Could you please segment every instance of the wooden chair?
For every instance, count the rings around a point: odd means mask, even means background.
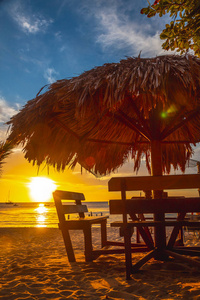
[[[76,261],[72,244],[69,231],[72,230],[82,230],[84,235],[85,255],[85,261],[91,261],[95,258],[101,254],[101,252],[95,251],[93,250],[92,241],[92,224],[100,224],[101,228],[101,245],[102,247],[106,246],[107,242],[107,220],[108,216],[102,216],[86,217],[84,212],[88,212],[87,206],[83,205],[81,201],[85,200],[84,194],[75,192],[56,190],[53,194],[56,209],[59,221],[59,228],[62,232],[64,242],[69,261],[74,262]],[[74,219],[66,219],[65,216],[67,214],[74,214],[74,213],[78,214],[78,218]],[[76,203],[68,203],[73,200]],[[61,201],[65,200],[65,202]],[[67,204],[66,199],[68,202]]]
[[[195,227],[193,226],[185,226],[184,228],[186,232],[191,232],[193,233],[195,237],[199,239],[200,237],[200,226]],[[195,215],[193,214],[191,214],[186,217],[191,221],[198,221],[200,224],[200,216],[199,214]]]

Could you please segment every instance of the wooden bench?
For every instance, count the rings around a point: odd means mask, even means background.
[[[85,200],[84,194],[75,192],[56,190],[53,194],[56,209],[59,221],[59,227],[62,232],[64,242],[69,261],[72,262],[76,261],[72,244],[70,236],[69,230],[82,230],[84,235],[85,255],[85,261],[91,261],[96,257],[102,253],[97,251],[96,251],[94,256],[94,252],[92,244],[92,225],[96,224],[100,224],[101,228],[101,246],[104,247],[107,243],[107,220],[108,216],[94,216],[86,217],[85,214],[88,210],[86,205],[83,205],[81,201]],[[66,219],[64,215],[74,214],[78,214],[78,218],[74,219]],[[74,203],[70,203],[69,201],[74,201]]]
[[[157,259],[167,259],[168,255],[173,257],[188,261],[194,265],[200,267],[200,263],[179,254],[194,255],[200,255],[200,247],[194,247],[191,248],[182,246],[178,247],[175,244],[179,231],[183,226],[196,227],[200,227],[200,222],[185,220],[186,213],[191,212],[200,212],[200,198],[185,198],[175,197],[159,199],[127,199],[126,195],[126,191],[155,190],[182,189],[200,188],[200,174],[193,174],[189,175],[179,175],[157,176],[131,177],[119,177],[111,178],[108,184],[109,191],[117,192],[121,192],[121,200],[109,200],[110,214],[121,214],[123,219],[125,251],[126,267],[126,278],[130,280],[130,274],[139,270],[149,259],[153,257]],[[131,242],[130,228],[136,227],[141,235],[149,252],[145,257],[140,260],[132,267],[131,248],[130,244]],[[177,220],[156,219],[152,220],[139,220],[137,214],[154,214],[165,216],[166,213],[177,213],[178,215]],[[156,236],[153,239],[148,229],[149,226],[154,227],[157,232],[165,233],[166,226],[171,226],[173,229],[167,245],[166,242],[166,236],[162,237]],[[128,221],[127,214],[131,217],[132,221]]]
[[[197,236],[195,237],[200,238],[200,228],[198,225],[197,227],[193,226],[191,228],[188,224],[188,226],[185,226],[184,228],[186,232],[193,232],[194,236]],[[188,216],[188,219],[191,221],[195,221],[200,222],[200,216],[199,214],[197,215],[190,214],[192,215]]]

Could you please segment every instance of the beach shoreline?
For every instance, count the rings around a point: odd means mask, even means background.
[[[65,299],[121,299],[129,300],[134,299],[142,300],[146,299],[150,300],[157,299],[200,299],[200,283],[199,281],[200,271],[189,265],[178,261],[169,261],[164,263],[156,261],[151,261],[143,267],[141,271],[133,275],[130,281],[125,281],[125,266],[124,255],[111,255],[101,256],[93,262],[86,263],[84,259],[83,246],[83,237],[80,231],[72,232],[72,240],[75,250],[75,255],[78,262],[72,263],[68,262],[60,230],[56,228],[18,228],[0,228],[0,237],[1,241],[0,246],[0,299],[8,300],[17,299],[54,299],[58,300]],[[95,248],[99,246],[99,229],[95,228],[93,232],[93,243]],[[116,233],[109,229],[108,234],[110,239],[115,238]],[[143,254],[132,255],[135,262]]]

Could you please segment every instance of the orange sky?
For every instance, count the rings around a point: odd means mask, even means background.
[[[9,195],[10,200],[14,202],[31,201],[30,192],[28,185],[32,177],[40,176],[49,178],[53,180],[56,184],[58,189],[68,190],[71,191],[82,192],[85,194],[86,200],[91,201],[108,201],[111,196],[107,189],[107,184],[110,177],[97,178],[84,170],[82,174],[80,166],[76,167],[74,171],[67,169],[63,172],[58,172],[51,168],[48,175],[47,168],[40,167],[39,174],[38,172],[38,168],[29,163],[25,160],[21,151],[16,151],[10,155],[8,159],[5,162],[2,175],[0,179],[0,185],[1,193],[0,202],[4,202],[7,201]],[[123,174],[125,174],[126,166],[122,170]],[[119,171],[116,175],[120,175]]]
[[[38,176],[50,178],[56,183],[58,189],[85,193],[86,201],[108,201],[109,199],[121,197],[119,193],[110,193],[107,188],[110,177],[117,176],[134,176],[133,169],[133,164],[129,163],[124,166],[114,174],[99,179],[87,172],[83,170],[83,174],[81,174],[81,169],[79,165],[74,171],[67,169],[63,172],[60,173],[51,168],[48,176],[47,168],[41,167],[37,175],[38,168],[29,163],[25,160],[21,151],[18,150],[11,154],[5,162],[0,180],[0,187],[1,193],[0,202],[4,202],[8,200],[8,194],[11,201],[16,202],[33,201],[30,196],[30,190],[28,186],[32,177],[36,177]],[[189,196],[198,196],[197,190],[189,190],[187,191],[169,191],[169,195],[175,194]],[[138,176],[148,175],[144,165],[142,166]],[[136,192],[129,195],[139,196],[140,192]],[[192,171],[196,173],[196,170]],[[50,200],[53,201],[52,197]]]

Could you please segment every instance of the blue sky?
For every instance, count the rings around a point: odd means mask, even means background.
[[[147,5],[147,0],[106,0],[15,0],[2,0],[0,4],[0,67],[1,71],[0,90],[0,97],[1,111],[0,122],[5,121],[29,100],[35,97],[40,88],[59,79],[72,77],[80,74],[84,71],[108,62],[118,62],[126,56],[137,56],[142,50],[142,56],[154,56],[163,53],[159,37],[159,33],[164,26],[166,19],[157,17],[150,19],[140,13],[141,8]]]
[[[14,114],[29,100],[35,97],[42,87],[59,79],[74,77],[89,69],[106,63],[119,61],[127,56],[138,56],[141,51],[141,57],[150,57],[166,53],[162,49],[159,34],[170,19],[166,16],[162,18],[156,17],[150,19],[140,14],[140,10],[148,4],[147,0],[44,0],[0,0],[0,75],[0,140],[5,139],[7,127],[5,123]],[[37,176],[37,172],[34,168],[34,175],[30,166],[23,158],[22,153],[15,152],[4,166],[4,171],[1,180],[1,191],[15,190],[18,195],[18,188],[28,182],[29,176]],[[77,182],[84,193],[84,188],[89,195],[94,196],[94,187],[97,194],[102,188],[107,194],[107,178],[103,184],[88,175],[80,177],[80,171],[73,174],[74,178],[71,184]],[[66,177],[69,183],[71,177],[67,170],[62,176],[53,173],[54,179],[61,182],[66,186]],[[129,162],[124,168],[123,175],[132,173],[133,167]],[[11,188],[15,183],[16,187]]]

